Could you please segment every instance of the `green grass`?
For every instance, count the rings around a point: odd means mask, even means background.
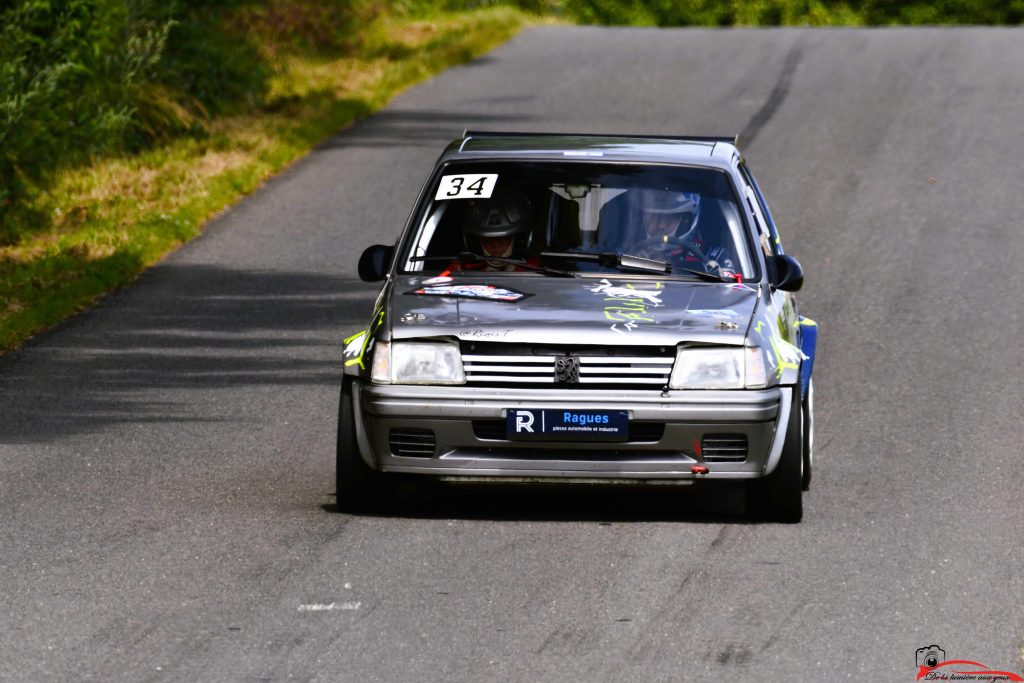
[[[87,166],[60,171],[48,189],[38,192],[21,213],[24,224],[15,243],[0,246],[0,352],[12,350],[29,337],[88,305],[107,292],[132,282],[142,270],[199,233],[204,223],[334,133],[385,105],[399,91],[452,65],[468,61],[512,37],[529,21],[536,21],[518,10],[499,7],[460,13],[436,13],[429,20],[381,16],[362,31],[360,45],[343,56],[276,51],[269,56],[276,67],[265,106],[251,114],[211,119],[204,137],[183,137],[139,154],[104,159]]]

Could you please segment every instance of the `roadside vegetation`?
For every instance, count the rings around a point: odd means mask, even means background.
[[[204,222],[339,129],[383,106],[397,92],[446,68],[480,55],[514,35],[528,18],[519,10],[506,7],[483,8],[472,12],[436,11],[428,13],[360,1],[272,0],[268,2],[179,1],[72,0],[63,3],[26,0],[3,12],[0,33],[0,352],[9,350],[109,291],[127,283],[169,251],[198,234]]]
[[[1020,0],[651,0],[538,0],[534,3],[522,2],[518,4],[533,11],[554,14],[577,23],[663,26],[787,26],[794,25],[827,26],[942,25],[973,24],[996,25],[1024,23],[1024,1]]]
[[[344,126],[381,108],[397,92],[454,64],[470,60],[515,35],[525,24],[546,21],[657,26],[963,24],[1017,24],[1024,21],[1024,1],[945,0],[898,2],[894,0],[504,0],[60,0],[13,0],[0,8],[0,354],[111,290],[130,282],[147,266],[200,232],[203,223]]]

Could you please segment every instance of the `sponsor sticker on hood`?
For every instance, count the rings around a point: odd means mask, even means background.
[[[431,296],[443,296],[509,302],[517,302],[531,295],[513,289],[485,284],[466,284],[452,283],[450,284],[442,284],[428,285],[406,292],[406,294]]]

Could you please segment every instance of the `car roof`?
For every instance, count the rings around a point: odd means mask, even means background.
[[[520,159],[617,161],[688,164],[728,169],[739,156],[737,136],[669,136],[515,132],[495,132],[466,130],[462,138],[452,141],[439,161],[482,159]]]

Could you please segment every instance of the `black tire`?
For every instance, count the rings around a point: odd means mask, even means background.
[[[342,511],[351,512],[366,512],[384,510],[390,501],[391,487],[387,476],[367,466],[360,455],[356,436],[352,384],[350,378],[344,377],[342,382],[339,411],[336,458],[336,494],[337,508]]]
[[[766,477],[747,481],[747,513],[758,520],[797,523],[802,520],[803,444],[803,412],[801,404],[799,387],[794,387],[786,435],[780,459],[774,471]]]
[[[802,491],[808,491],[812,480],[813,466],[814,422],[813,387],[813,380],[809,378],[807,393],[802,405],[803,415],[803,458]]]

